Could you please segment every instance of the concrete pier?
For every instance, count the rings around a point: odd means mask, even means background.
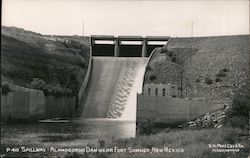
[[[165,45],[166,44],[150,44],[150,42],[163,42],[167,43],[170,38],[169,36],[148,36],[144,37],[140,36],[120,36],[116,37],[108,35],[92,35],[91,38],[91,44],[92,52],[93,56],[104,56],[125,57],[149,57],[152,50],[153,49],[157,47],[161,47]],[[124,55],[124,52],[128,52],[126,53]],[[133,44],[130,43],[132,42]],[[133,54],[130,53],[135,53]]]
[[[144,38],[142,44],[142,57],[146,57],[147,55],[147,40],[148,39]]]
[[[115,57],[119,57],[120,43],[119,39],[117,39],[119,38],[115,39],[115,43],[114,54]]]

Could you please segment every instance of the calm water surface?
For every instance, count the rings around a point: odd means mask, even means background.
[[[72,147],[84,147],[91,143],[96,142],[99,140],[114,139],[135,137],[135,121],[126,121],[107,119],[86,119],[82,120],[73,121],[65,123],[42,123],[26,124],[22,124],[2,125],[1,130],[1,153],[5,152],[6,147],[19,147],[24,146],[29,147],[44,148],[57,147],[55,148]]]

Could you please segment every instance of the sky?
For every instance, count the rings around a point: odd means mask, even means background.
[[[28,30],[44,34],[57,35],[83,35],[87,36],[92,35],[112,35],[116,36],[121,35],[152,36],[170,36],[174,37],[207,36],[234,35],[245,34],[249,34],[249,0],[164,0],[159,1],[143,0],[117,0],[119,1],[95,0],[90,1],[84,0],[2,0],[2,25],[19,27]]]

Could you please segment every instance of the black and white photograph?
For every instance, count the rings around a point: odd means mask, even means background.
[[[0,158],[136,158],[250,158],[250,0],[2,0],[1,23],[1,135]]]

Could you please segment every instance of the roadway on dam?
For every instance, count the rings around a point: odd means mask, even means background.
[[[136,101],[136,95],[142,88],[143,78],[145,70],[145,66],[148,58],[136,57],[92,57],[92,70],[90,78],[87,96],[80,106],[82,110],[80,115],[78,114],[82,118],[121,118],[124,112],[131,113],[131,111],[135,111]],[[133,110],[128,110],[132,106]],[[123,116],[128,116],[128,113]]]

